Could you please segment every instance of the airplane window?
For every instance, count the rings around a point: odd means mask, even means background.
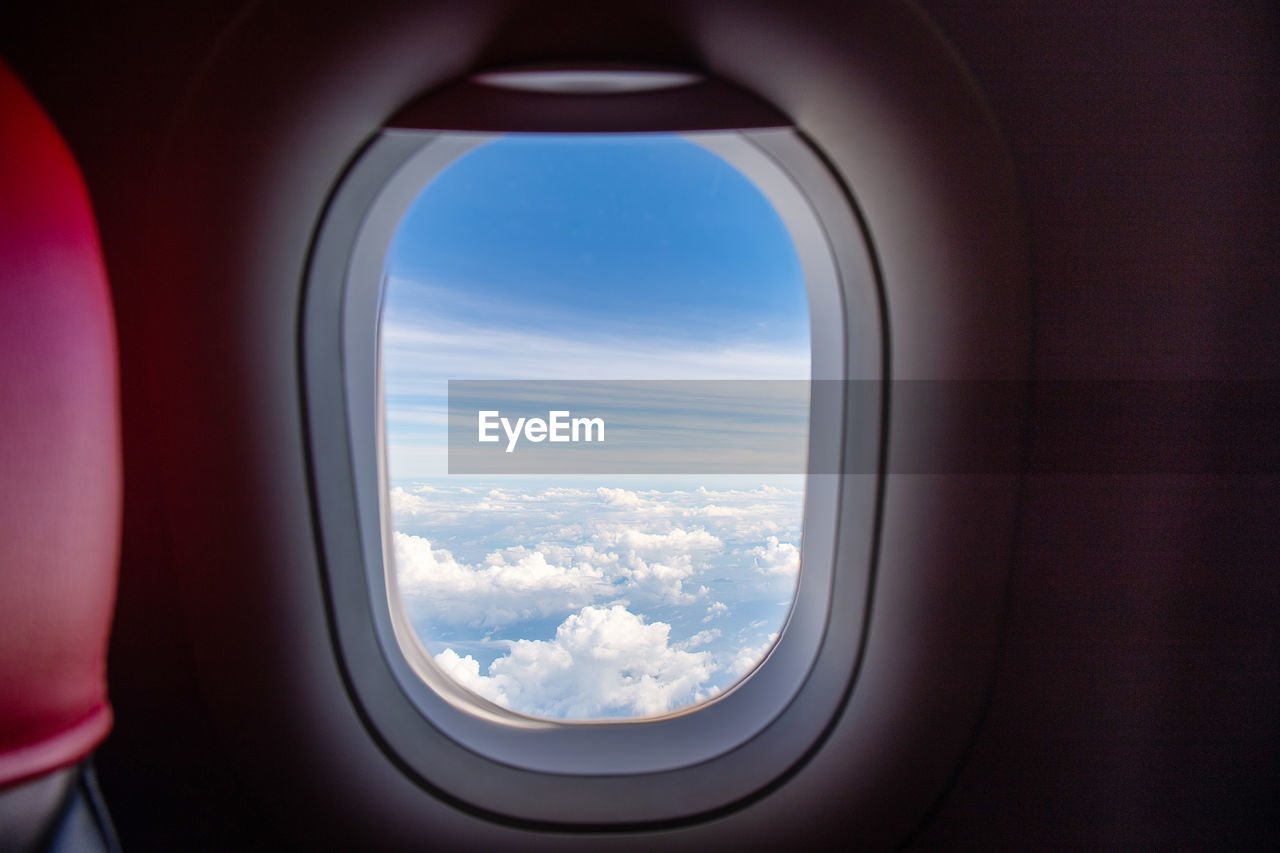
[[[317,517],[333,633],[351,693],[380,741],[423,782],[509,815],[547,814],[528,800],[529,773],[562,793],[565,817],[606,823],[709,807],[774,780],[800,755],[840,704],[861,636],[878,478],[840,473],[874,471],[880,418],[876,401],[848,398],[846,379],[880,377],[879,303],[867,247],[843,190],[801,135],[754,110],[738,129],[438,130],[425,105],[382,129],[352,164],[325,211],[312,253],[303,319],[304,378]],[[645,777],[679,772],[685,786],[637,798]],[[550,96],[535,92],[514,113],[537,117]]]
[[[701,76],[661,90],[602,92],[601,82],[635,83],[600,71],[568,77],[569,93],[463,79],[402,107],[350,159],[317,221],[300,318],[301,381],[327,617],[345,688],[369,735],[404,774],[461,807],[543,825],[597,827],[684,819],[742,802],[800,766],[845,707],[858,674],[875,589],[886,440],[887,319],[867,224],[859,220],[854,192],[826,156],[776,109],[730,84]]]
[[[615,721],[668,715],[720,697],[759,665],[782,632],[797,588],[805,503],[811,368],[810,309],[802,263],[783,219],[754,182],[693,135],[507,134],[471,146],[428,179],[393,231],[384,265],[378,342],[385,443],[385,512],[394,577],[388,578],[416,638],[437,670],[480,699],[517,714],[560,721]],[[488,468],[469,466],[460,443],[486,441]],[[786,462],[737,441],[768,415],[754,440]],[[630,455],[622,448],[629,429],[649,442]],[[463,406],[464,391],[487,394],[489,403]]]

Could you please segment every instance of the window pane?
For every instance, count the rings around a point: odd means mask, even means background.
[[[412,626],[438,667],[471,691],[518,713],[560,720],[630,719],[665,714],[711,699],[738,681],[762,659],[784,626],[797,582],[804,497],[803,474],[683,476],[674,473],[472,476],[447,474],[447,380],[468,379],[655,380],[808,379],[811,375],[808,304],[799,259],[777,211],[745,176],[693,140],[677,136],[509,135],[474,148],[439,173],[422,191],[395,232],[387,260],[380,337],[395,571]]]

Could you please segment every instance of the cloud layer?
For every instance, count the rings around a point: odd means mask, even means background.
[[[551,641],[519,640],[512,643],[509,653],[491,663],[486,676],[479,672],[479,664],[472,656],[460,657],[450,648],[434,657],[438,666],[464,686],[498,704],[536,716],[572,720],[582,720],[621,716],[655,716],[709,697],[705,686],[716,668],[709,653],[681,650],[670,645],[670,625],[660,622],[649,623],[620,604],[607,608],[589,606],[563,620]]]
[[[392,490],[394,556],[398,583],[418,633],[441,669],[472,691],[510,709],[540,717],[575,719],[646,717],[673,711],[713,696],[753,668],[770,647],[784,621],[799,568],[802,493],[770,486],[737,489],[635,490],[615,487],[518,489],[475,486],[408,486]]]

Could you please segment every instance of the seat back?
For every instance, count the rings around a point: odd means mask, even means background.
[[[0,63],[0,796],[19,803],[33,791],[58,788],[49,781],[87,756],[109,731],[112,718],[106,696],[105,663],[116,586],[122,511],[122,475],[119,386],[113,313],[96,227],[86,189],[71,153],[47,116],[10,69]],[[0,834],[17,835],[9,811],[0,806]]]

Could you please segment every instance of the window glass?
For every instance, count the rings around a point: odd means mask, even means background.
[[[800,261],[780,216],[751,181],[691,137],[652,135],[507,135],[474,148],[437,174],[420,193],[394,234],[386,262],[379,336],[394,572],[413,629],[437,667],[467,689],[507,709],[536,717],[572,721],[635,719],[680,711],[724,693],[763,659],[785,625],[798,576],[805,480],[802,473],[695,475],[659,466],[650,474],[603,470],[557,474],[449,474],[449,380],[808,380],[811,374],[809,312]]]

